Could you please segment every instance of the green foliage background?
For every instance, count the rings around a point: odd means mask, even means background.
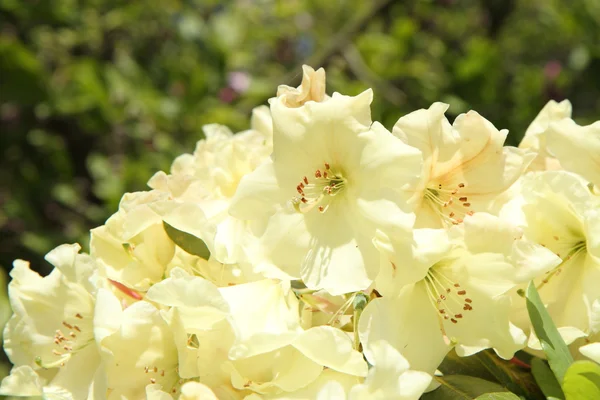
[[[549,99],[571,99],[577,121],[584,125],[600,118],[600,0],[371,0],[318,1],[314,0],[177,0],[147,1],[109,0],[2,0],[0,8],[0,263],[7,271],[15,258],[30,259],[37,270],[49,271],[42,255],[63,242],[87,243],[89,229],[101,224],[115,210],[123,192],[145,189],[145,183],[156,170],[167,170],[174,156],[193,150],[195,142],[202,138],[201,125],[215,122],[225,124],[237,131],[248,127],[249,112],[274,94],[278,84],[298,85],[302,63],[327,67],[328,90],[354,94],[372,86],[375,91],[373,116],[390,128],[399,116],[437,101],[450,103],[449,118],[473,108],[502,128],[510,129],[509,144],[516,144],[535,115]]]

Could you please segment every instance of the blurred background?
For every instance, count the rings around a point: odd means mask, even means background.
[[[216,122],[240,131],[249,127],[249,112],[275,94],[278,84],[298,85],[303,63],[326,68],[328,90],[355,94],[371,86],[376,93],[372,116],[391,128],[399,116],[437,101],[450,103],[449,118],[474,108],[500,128],[510,129],[509,144],[517,144],[530,122],[549,99],[571,99],[576,120],[584,125],[600,118],[600,0],[371,0],[278,0],[175,0],[149,1],[113,0],[1,0],[0,13],[0,265],[8,272],[15,257],[30,260],[34,268],[45,274],[50,270],[42,255],[61,243],[80,242],[86,249],[89,229],[102,224],[116,209],[123,192],[146,189],[146,182],[156,170],[168,170],[172,160],[181,153],[192,152],[196,141],[202,138],[201,125]]]

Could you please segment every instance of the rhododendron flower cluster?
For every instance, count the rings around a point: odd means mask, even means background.
[[[507,133],[474,111],[459,115],[451,125],[445,115],[448,105],[439,102],[401,117],[395,125],[387,127],[371,119],[372,90],[353,96],[326,92],[325,71],[304,66],[300,87],[280,86],[275,97],[253,111],[250,130],[234,134],[226,126],[208,125],[194,152],[177,157],[168,173],[158,172],[147,182],[151,190],[124,194],[118,210],[102,226],[92,229],[89,255],[76,244],[64,244],[45,256],[55,269],[43,278],[24,260],[15,260],[8,289],[13,314],[4,331],[4,349],[14,366],[0,387],[0,394],[58,399],[415,399],[438,386],[437,369],[450,351],[463,358],[491,348],[500,359],[511,360],[518,350],[537,351],[543,348],[529,319],[523,294],[528,283],[533,281],[551,318],[576,357],[600,361],[600,121],[585,127],[572,122],[570,102],[548,103],[532,123],[519,147],[504,146]]]

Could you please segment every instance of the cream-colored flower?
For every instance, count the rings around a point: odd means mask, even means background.
[[[394,127],[393,134],[400,138],[406,143],[421,150],[424,162],[421,174],[421,182],[413,193],[417,217],[415,228],[432,228],[447,227],[461,222],[465,216],[480,211],[490,211],[490,204],[497,196],[509,188],[521,175],[535,155],[513,147],[503,147],[508,131],[498,131],[491,123],[474,111],[459,115],[451,127],[444,114],[449,105],[435,102],[428,110],[422,109],[401,117]]]
[[[350,392],[349,400],[362,400],[377,399],[384,400],[388,399],[409,400],[413,399],[418,400],[431,383],[432,376],[424,372],[409,370],[409,365],[405,358],[400,354],[398,350],[385,341],[381,340],[379,341],[365,343],[366,348],[365,355],[372,366],[364,383],[354,386]]]
[[[256,271],[270,277],[285,279],[301,277],[310,289],[325,289],[334,295],[367,288],[377,273],[378,253],[371,241],[377,227],[395,226],[410,229],[415,218],[402,195],[401,187],[416,179],[420,168],[420,152],[402,143],[379,124],[370,121],[371,90],[358,96],[352,97],[335,94],[327,102],[308,102],[298,108],[288,108],[280,98],[272,99],[271,108],[274,124],[274,151],[271,159],[242,179],[229,212],[236,218],[259,222],[255,233],[259,238],[259,245],[252,258]]]
[[[521,234],[518,228],[486,213],[478,213],[465,219],[464,224],[452,227],[448,232],[425,230],[430,235],[416,236],[414,256],[410,248],[406,247],[404,237],[399,242],[381,235],[375,240],[382,252],[381,277],[394,283],[387,282],[389,295],[372,300],[362,313],[359,324],[359,334],[369,360],[368,344],[384,339],[406,357],[412,368],[432,374],[453,345],[460,356],[467,356],[487,348],[493,348],[500,357],[510,359],[516,351],[525,346],[526,337],[522,331],[509,322],[511,307],[509,292],[518,285],[559,264],[561,260],[547,249],[520,239]],[[426,251],[419,251],[421,240],[425,242]],[[432,238],[439,246],[427,242],[427,236]],[[396,296],[390,288],[397,285]]]
[[[220,263],[233,264],[245,261],[244,247],[248,239],[248,224],[230,217],[228,211],[231,200],[241,179],[268,158],[272,150],[272,133],[268,130],[270,123],[270,114],[265,116],[266,110],[254,110],[253,122],[263,131],[254,129],[234,134],[225,126],[215,124],[204,126],[205,139],[198,142],[193,155],[186,154],[177,158],[171,167],[171,176],[161,172],[154,175],[148,183],[150,187],[168,193],[171,197],[179,202],[192,204],[200,208],[206,216],[206,222],[214,232],[206,241],[213,255]],[[184,223],[188,227],[185,231],[189,232],[201,222],[189,217]]]
[[[12,281],[9,285],[9,297],[14,314],[6,326],[4,334],[4,349],[11,361],[15,366],[10,376],[4,379],[0,392],[6,395],[40,394],[62,393],[75,399],[86,398],[100,366],[100,360],[94,333],[94,312],[97,288],[106,284],[97,274],[95,263],[87,254],[79,254],[80,245],[61,245],[46,255],[46,259],[56,267],[49,275],[43,278],[29,268],[29,263],[17,259],[11,272]]]
[[[322,67],[316,71],[311,67],[307,65],[302,65],[303,76],[301,84],[297,89],[286,85],[281,85],[278,87],[277,94],[283,104],[288,107],[295,108],[303,106],[307,101],[321,102],[326,100],[330,97],[326,95],[326,75],[325,71]]]
[[[274,400],[310,400],[314,399],[321,400],[335,399],[340,400],[395,399],[406,400],[419,398],[427,387],[431,380],[431,376],[423,372],[408,370],[408,364],[398,351],[385,342],[381,341],[371,344],[370,361],[372,365],[366,379],[329,369],[322,372],[317,379],[310,384],[294,392],[260,396],[256,395],[246,398],[256,400],[265,399]]]
[[[243,398],[231,384],[231,376],[226,368],[229,362],[228,354],[235,339],[235,333],[229,321],[229,306],[214,284],[200,277],[191,275],[181,269],[174,269],[169,278],[153,286],[147,293],[147,298],[164,308],[163,315],[172,332],[178,356],[178,376],[184,380],[199,380],[212,389],[219,398]]]
[[[559,103],[551,99],[544,107],[528,127],[522,140],[518,148],[535,151],[537,155],[527,170],[534,171],[557,170],[562,169],[559,161],[548,152],[546,137],[550,124],[571,117],[572,107],[571,103],[567,99]]]
[[[328,326],[318,326],[305,330],[300,327],[300,321],[298,301],[288,285],[274,280],[266,280],[219,289],[230,306],[232,323],[236,331],[236,341],[230,352],[230,358],[237,360],[257,360],[269,359],[279,351],[296,354],[309,365],[317,365],[312,369],[320,371],[323,366],[344,373],[357,376],[364,376],[367,372],[367,365],[358,351],[354,350],[352,338],[344,331]],[[268,353],[264,358],[256,356]],[[233,364],[237,367],[237,362]]]
[[[541,244],[561,258],[562,262],[551,271],[538,274],[535,281],[542,300],[547,306],[548,312],[568,343],[590,332],[590,320],[592,303],[600,297],[600,217],[600,200],[591,193],[585,181],[575,174],[563,171],[549,171],[531,174],[523,178],[520,185],[520,194],[503,208],[502,214],[522,227],[525,237],[530,241]],[[515,311],[515,321],[524,329],[528,328],[529,324],[523,302],[520,310]],[[529,345],[535,347],[535,340]]]
[[[303,393],[314,392],[322,375],[332,371],[338,376],[342,376],[358,384],[367,373],[367,365],[360,353],[353,349],[353,342],[348,334],[334,328],[324,326],[313,328],[299,335],[293,343],[270,352],[236,360],[231,363],[232,381],[234,387],[241,389],[246,388],[269,398],[300,398],[298,392]]]
[[[325,369],[312,383],[298,390],[291,392],[286,392],[275,394],[252,394],[243,400],[328,400],[333,399],[345,400],[347,394],[354,385],[364,382],[364,378],[354,376],[345,374],[329,369]]]
[[[230,352],[230,356],[234,359],[250,357],[257,354],[262,354],[289,344],[295,339],[302,330],[300,324],[298,300],[290,288],[288,282],[282,282],[269,279],[230,287],[221,288],[220,292],[229,306],[233,325],[236,332],[236,341]],[[252,312],[253,308],[259,312]]]
[[[212,231],[207,224],[202,209],[195,204],[173,201],[167,193],[155,190],[147,192],[128,193],[123,196],[118,211],[106,221],[105,225],[91,230],[91,254],[106,271],[107,277],[137,291],[145,292],[152,284],[161,281],[176,253],[176,245],[165,232],[164,222],[180,230],[202,238],[207,241],[213,236]],[[195,221],[191,225],[188,221]]]
[[[288,284],[269,279],[217,289],[212,283],[200,277],[190,275],[183,270],[174,269],[169,278],[152,286],[145,298],[170,309],[163,314],[172,330],[178,357],[178,374],[181,379],[198,379],[207,386],[220,398],[240,398],[251,393],[273,396],[296,391],[309,384],[319,377],[325,367],[350,375],[363,376],[367,374],[367,366],[360,353],[353,348],[353,342],[348,333],[329,326],[319,326],[304,331],[300,326],[298,301]]]
[[[560,162],[563,168],[569,171],[575,172],[594,184],[595,186],[600,187],[600,120],[588,126],[580,126],[570,119],[565,119],[558,122],[551,124],[547,136],[547,145],[549,150]]]
[[[297,349],[292,346],[286,346],[267,353],[256,355],[248,358],[237,360],[229,364],[232,384],[238,390],[246,389],[259,394],[276,394],[296,391],[306,386],[318,378],[322,371],[323,367],[304,355]]]
[[[112,317],[120,322],[118,329],[100,340],[103,363],[106,371],[107,399],[117,399],[126,398],[132,400],[146,398],[146,385],[157,384],[167,393],[176,393],[183,382],[178,373],[178,355],[172,331],[158,309],[143,300],[133,304],[120,313],[116,312]]]
[[[183,192],[174,185],[167,188],[176,199],[193,201],[208,200],[224,200],[229,199],[233,196],[241,178],[252,171],[270,155],[272,149],[267,143],[268,135],[253,129],[234,134],[230,129],[223,125],[211,124],[203,127],[205,139],[199,141],[193,154],[180,156],[173,163],[169,177],[173,179],[178,178],[188,183],[190,187],[182,187]],[[164,173],[158,173],[149,183],[152,188],[155,184],[165,185],[156,177],[164,177]],[[212,216],[211,211],[206,214]],[[173,183],[168,180],[167,184]]]

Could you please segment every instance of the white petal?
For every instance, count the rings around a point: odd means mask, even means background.
[[[320,326],[311,328],[300,335],[292,344],[295,347],[308,357],[319,364],[343,373],[359,376],[366,376],[368,367],[363,358],[361,353],[353,349],[353,342],[347,334],[338,329],[328,326]]]
[[[173,400],[173,397],[169,394],[161,390],[162,386],[158,384],[151,384],[147,386],[146,387],[146,399],[149,400]]]
[[[436,102],[428,110],[422,109],[413,112],[399,119],[393,129],[393,134],[397,136],[409,145],[417,148],[423,153],[423,157],[427,165],[425,170],[428,171],[432,161],[432,158],[437,151],[437,147],[444,141],[451,127],[444,115],[449,106],[447,104]],[[443,152],[444,147],[440,146]]]
[[[518,148],[535,150],[537,154],[536,158],[530,166],[530,170],[540,170],[540,171],[560,168],[560,164],[548,151],[546,144],[546,136],[550,123],[562,120],[562,119],[571,117],[572,107],[571,103],[567,99],[559,103],[551,99],[544,107],[528,127]]]
[[[201,383],[197,382],[187,382],[182,386],[179,398],[181,400],[218,400],[216,396],[212,390],[207,386]]]
[[[275,165],[269,160],[260,166],[253,172],[243,177],[231,202],[229,212],[233,217],[244,220],[257,219],[267,217],[273,213],[275,204],[286,198],[284,193],[282,197],[280,186],[276,172]],[[294,186],[290,185],[289,194],[290,200],[294,195]]]
[[[122,312],[121,304],[117,298],[113,293],[106,289],[100,288],[97,294],[94,315],[94,336],[98,345],[106,337],[112,334],[118,330],[121,324]]]
[[[44,383],[45,383],[31,367],[27,365],[23,365],[18,367],[14,367],[11,371],[10,375],[3,379],[0,388],[0,394],[7,396],[41,396]]]
[[[115,390],[115,394],[122,392],[134,396],[144,392],[146,386],[151,383],[150,378],[155,379],[156,383],[163,385],[176,381],[177,351],[172,333],[169,327],[155,307],[149,303],[140,300],[124,310],[120,329],[112,335],[105,338],[102,342],[104,353],[107,378],[109,387]]]
[[[598,363],[600,363],[600,343],[596,342],[597,343],[591,343],[587,345],[580,347],[580,351],[582,354]]]
[[[238,389],[248,389],[260,393],[273,393],[281,390],[290,392],[301,389],[317,379],[323,370],[322,366],[316,363],[291,346],[287,346],[271,352],[257,355],[241,360],[232,361],[231,369],[231,384]]]
[[[326,400],[333,399],[346,400],[346,392],[342,384],[334,380],[327,382],[319,391],[316,400]]]
[[[273,280],[264,280],[255,282],[218,289],[229,305],[234,327],[236,331],[236,342],[230,352],[230,357],[234,359],[250,357],[257,354],[265,353],[284,346],[292,342],[301,331],[299,322],[298,301],[292,291],[284,287],[283,283]]]
[[[226,317],[229,310],[229,306],[215,285],[209,281],[200,277],[190,275],[182,269],[176,268],[171,271],[171,277],[164,280],[152,286],[148,291],[146,297],[150,300],[166,306],[174,307],[178,307],[185,324],[188,329],[204,329],[211,324],[221,320]]]
[[[369,370],[369,374],[364,383],[356,386],[351,390],[349,398],[352,400],[371,399],[379,399],[383,400],[392,398],[396,399],[415,400],[419,399],[429,385],[432,380],[431,375],[420,371],[408,371],[408,364],[399,352],[386,341],[382,340],[369,344],[373,360],[376,364]]]
[[[383,297],[371,301],[364,310],[359,321],[359,333],[365,356],[371,363],[376,362],[375,356],[371,351],[370,344],[381,340],[385,340],[405,357],[412,369],[423,371],[432,374],[436,369],[450,349],[443,339],[435,309],[431,304],[426,292],[420,285],[411,285],[406,287],[396,300]],[[391,314],[395,318],[389,318]]]
[[[562,166],[567,170],[575,172],[592,182],[597,186],[600,186],[600,120],[588,126],[580,126],[570,119],[565,119],[561,121],[551,124],[547,137],[548,148],[559,160]]]
[[[360,226],[356,226],[350,215],[343,215],[351,210],[338,207],[320,215],[315,214],[307,217],[308,228],[313,236],[307,253],[302,263],[302,278],[309,289],[324,289],[333,295],[347,293],[366,289],[377,275],[379,263],[379,254],[372,242],[372,238],[362,231]]]
[[[412,236],[401,232],[396,232],[390,237],[379,231],[373,241],[381,254],[381,264],[380,271],[377,277],[375,286],[379,293],[385,296],[392,296],[397,294],[403,286],[417,282],[424,278],[430,268],[448,254],[452,247],[447,231],[442,229],[414,229]]]

